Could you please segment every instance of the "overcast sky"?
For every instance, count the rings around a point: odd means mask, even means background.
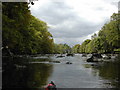
[[[119,0],[39,0],[34,2],[35,4],[30,6],[32,7],[30,8],[32,15],[46,22],[50,28],[48,29],[51,33],[53,36],[55,44],[56,43],[65,43],[71,46],[75,45],[76,44],[80,44],[86,39],[90,39],[93,34],[98,32],[105,23],[109,21],[110,17],[113,13],[118,12],[118,7],[117,5]]]

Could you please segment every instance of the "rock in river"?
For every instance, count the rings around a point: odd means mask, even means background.
[[[69,53],[65,56],[74,56],[74,54],[73,53]]]
[[[100,58],[102,58],[101,54],[92,54],[92,56],[86,60],[88,61],[86,62],[98,62],[103,60]]]
[[[66,64],[72,64],[72,62],[68,62],[70,61],[66,62]]]
[[[48,62],[56,63],[60,63],[60,61],[50,61]]]
[[[61,58],[66,56],[58,56],[55,58]]]

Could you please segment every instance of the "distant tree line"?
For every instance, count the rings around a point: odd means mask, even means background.
[[[60,54],[71,53],[72,51],[71,47],[69,45],[65,44],[54,44],[54,48],[53,53],[56,54]]]
[[[81,45],[78,44],[73,47],[72,49],[74,53],[111,53],[120,52],[120,14],[118,13],[113,13],[113,15],[111,17],[109,22],[105,24],[104,25],[98,33],[98,35],[96,34],[95,33],[92,37],[91,35],[91,39],[88,39],[84,41]]]

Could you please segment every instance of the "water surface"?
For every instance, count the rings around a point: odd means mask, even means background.
[[[119,70],[120,66],[119,59],[117,62],[118,57],[117,59],[114,58],[110,60],[106,60],[110,62],[108,62],[90,63],[86,62],[87,57],[82,57],[81,54],[77,54],[73,57],[69,56],[68,58],[67,56],[60,58],[56,58],[56,55],[54,55],[48,56],[50,55],[44,56],[40,56],[29,58],[19,58],[21,57],[11,58],[9,57],[3,58],[3,87],[9,87],[7,88],[13,87],[11,88],[15,87],[20,88],[18,87],[33,88],[38,88],[46,86],[51,80],[53,80],[59,89],[60,88],[109,88],[120,87],[119,82],[120,76],[119,78],[120,74]],[[68,61],[72,63],[73,64],[66,64]],[[55,61],[60,61],[58,62]]]

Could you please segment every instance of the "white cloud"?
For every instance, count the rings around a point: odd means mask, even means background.
[[[118,11],[117,6],[117,4],[116,3],[120,0],[113,0],[115,1],[109,0],[39,0],[38,2],[37,0],[33,6],[32,4],[30,9],[33,15],[38,18],[46,22],[47,22],[48,26],[50,27],[49,30],[53,35],[55,43],[66,43],[70,45],[78,44],[79,43],[81,44],[85,39],[90,38],[93,33],[98,32],[104,24],[105,23],[109,20],[110,17],[113,13]]]
[[[101,20],[112,15],[113,12],[117,12],[117,7],[113,5],[110,4],[112,3],[108,3],[104,1],[106,0],[88,0],[90,1],[86,0],[66,0],[67,4],[72,7],[77,14],[81,17],[90,22],[97,23],[97,22],[101,22],[104,20]]]

